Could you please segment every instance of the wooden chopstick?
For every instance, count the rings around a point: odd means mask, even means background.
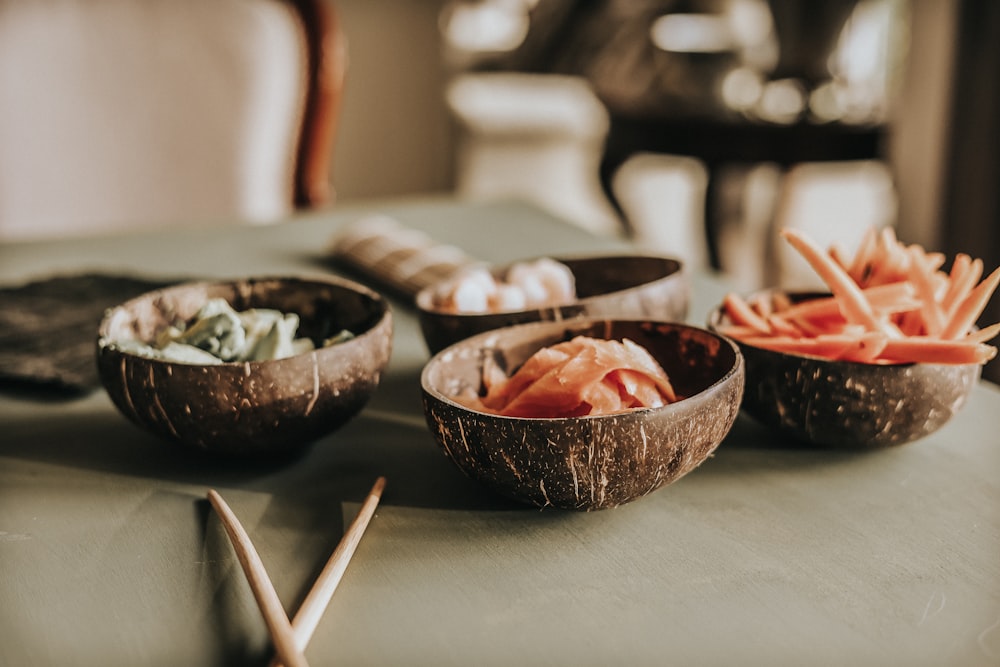
[[[283,663],[289,667],[309,667],[301,649],[298,647],[291,625],[260,558],[242,525],[227,504],[215,490],[209,490],[207,495],[210,502],[220,517],[260,609],[270,633],[277,653]]]
[[[292,620],[292,625],[296,647],[303,652],[308,644],[360,541],[376,509],[386,482],[385,477],[378,477],[355,518],[343,536]],[[279,667],[282,663],[280,654],[270,662],[270,667]]]

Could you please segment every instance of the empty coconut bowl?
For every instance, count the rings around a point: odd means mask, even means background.
[[[575,279],[576,298],[570,302],[546,307],[482,313],[458,313],[442,309],[434,304],[439,285],[426,288],[417,293],[416,301],[422,334],[429,350],[433,354],[458,341],[479,333],[507,326],[538,321],[556,321],[574,318],[627,318],[663,321],[683,321],[688,314],[690,286],[681,261],[672,258],[647,255],[619,255],[553,259],[567,266]],[[511,265],[492,267],[491,272],[498,280],[505,277]]]
[[[770,350],[736,341],[745,358],[747,387],[742,400],[742,410],[758,421],[810,445],[867,449],[906,444],[920,439],[938,430],[964,406],[981,373],[980,364],[955,365],[920,363],[892,364],[874,364],[837,360]],[[715,330],[724,322],[721,306],[709,315],[709,328]]]
[[[208,452],[245,457],[276,457],[296,455],[312,442],[338,428],[361,410],[377,387],[391,352],[392,318],[387,302],[377,293],[357,283],[330,276],[311,279],[289,277],[189,283],[150,292],[107,311],[98,331],[97,362],[102,383],[118,409],[134,423],[165,439]],[[314,349],[283,358],[208,364],[170,361],[135,352],[136,343],[151,343],[168,325],[191,320],[207,301],[222,298],[236,311],[271,309],[299,317],[297,338],[310,340]],[[328,345],[323,343],[344,329],[355,337]]]
[[[480,334],[453,345],[433,356],[422,371],[421,384],[426,423],[443,451],[465,474],[507,497],[535,506],[590,511],[618,506],[641,497],[684,476],[707,459],[729,431],[738,412],[744,381],[743,360],[733,342],[706,330],[677,323],[631,320],[584,319],[571,321],[524,324]],[[665,370],[681,400],[660,407],[639,409],[608,415],[561,418],[513,418],[472,409],[453,399],[464,391],[481,389],[484,360],[491,356],[510,374],[537,350],[580,335],[616,339],[627,338],[646,348]]]

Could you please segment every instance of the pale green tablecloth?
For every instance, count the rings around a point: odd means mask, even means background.
[[[265,627],[219,524],[202,499],[209,486],[220,489],[249,531],[289,613],[295,610],[378,474],[389,478],[385,497],[306,653],[313,665],[1000,665],[1000,393],[984,384],[952,423],[923,441],[887,451],[860,453],[804,449],[742,419],[711,460],[678,482],[624,507],[591,514],[539,511],[497,499],[460,474],[435,446],[421,418],[417,375],[427,357],[412,310],[396,299],[396,348],[382,387],[362,415],[293,464],[274,471],[229,469],[199,461],[150,438],[119,415],[101,390],[73,399],[7,392],[0,399],[0,665],[265,665],[269,657]],[[0,282],[12,284],[57,273],[100,270],[156,277],[303,273],[328,270],[323,249],[339,226],[371,211],[384,211],[487,260],[505,261],[542,254],[594,252],[621,244],[595,238],[518,204],[468,205],[432,200],[322,213],[268,228],[212,228],[70,242],[0,246]],[[720,283],[696,276],[691,320],[699,324],[723,292]]]

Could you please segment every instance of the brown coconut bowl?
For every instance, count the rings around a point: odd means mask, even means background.
[[[576,510],[597,510],[626,504],[682,477],[702,463],[713,452],[730,429],[737,414],[744,383],[743,359],[733,342],[706,330],[680,324],[639,320],[586,320],[518,325],[477,335],[439,352],[424,367],[421,379],[423,402],[427,425],[447,457],[467,475],[503,495],[528,504]],[[612,415],[548,419],[503,417],[467,408],[451,398],[466,389],[479,390],[484,359],[494,357],[509,374],[539,349],[579,335],[618,339],[626,337],[645,347],[665,370],[683,400],[659,408],[641,409]]]
[[[742,399],[742,409],[756,420],[807,444],[819,446],[868,449],[906,444],[920,439],[938,430],[964,406],[981,373],[979,364],[954,365],[917,363],[885,365],[833,360],[811,356],[773,351],[736,341],[745,359],[747,387]],[[720,306],[709,315],[709,328],[716,331],[724,319]],[[812,293],[790,294],[794,301],[822,294]]]
[[[421,330],[429,351],[434,354],[454,343],[482,332],[518,324],[541,321],[557,321],[575,318],[620,318],[662,321],[683,321],[688,314],[690,286],[681,262],[674,258],[646,255],[622,255],[567,258],[552,258],[568,266],[576,281],[577,298],[574,302],[551,307],[494,313],[468,314],[441,311],[434,306],[435,286],[428,287],[417,294],[416,301]],[[504,278],[510,265],[494,267],[491,272],[498,278]]]
[[[100,324],[97,347],[97,363],[102,382],[115,405],[131,421],[164,439],[208,452],[243,457],[279,457],[295,455],[317,439],[337,429],[361,410],[377,387],[391,352],[392,318],[388,304],[379,294],[357,283],[330,276],[313,279],[287,277],[189,283],[151,292],[109,310]],[[312,338],[318,349],[282,359],[202,365],[169,362],[123,352],[114,343],[132,338],[149,343],[168,322],[191,319],[208,298],[223,297],[237,312],[252,308],[271,308],[300,315],[298,335]],[[328,347],[319,347],[324,339],[343,329],[348,329],[357,337]]]

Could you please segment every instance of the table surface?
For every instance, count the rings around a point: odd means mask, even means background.
[[[0,392],[0,665],[265,665],[270,657],[267,631],[221,526],[204,501],[207,488],[218,488],[244,523],[289,614],[294,613],[378,474],[388,478],[383,500],[305,654],[314,665],[1000,665],[1000,395],[991,384],[978,386],[964,410],[938,433],[907,446],[866,453],[811,449],[785,440],[742,417],[711,459],[681,480],[629,505],[594,513],[544,511],[499,499],[462,475],[436,447],[422,419],[418,375],[427,357],[412,308],[396,298],[394,355],[378,392],[360,416],[294,462],[272,470],[241,470],[208,463],[151,438],[120,416],[102,390],[71,400]],[[72,241],[0,245],[0,282],[9,285],[58,273],[98,270],[157,276],[225,277],[333,271],[324,254],[337,228],[372,212],[385,213],[489,261],[624,248],[623,242],[598,239],[519,203],[472,204],[428,199],[388,202],[305,216],[271,227],[213,227]],[[725,287],[710,276],[694,276],[691,321],[700,324]]]

